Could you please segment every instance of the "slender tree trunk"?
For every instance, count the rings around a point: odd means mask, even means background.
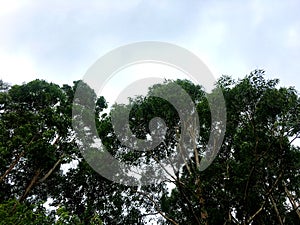
[[[15,203],[13,209],[12,208],[12,213],[14,213],[16,209],[18,203],[20,203],[24,201],[32,188],[33,188],[36,183],[41,172],[41,169],[38,169],[35,173],[34,177],[31,180],[22,196],[19,198],[18,202]]]
[[[283,225],[283,222],[278,209],[275,201],[272,195],[269,196],[269,197],[271,201],[277,216],[278,220],[280,224],[281,225]]]
[[[61,162],[64,156],[64,153],[59,159],[47,173],[39,180],[39,176],[40,176],[42,171],[39,167],[38,171],[37,169],[34,176],[31,180],[22,196],[19,198],[18,202],[20,203],[24,201],[27,197],[29,193],[34,187],[36,185],[43,182],[52,174],[55,169]],[[13,212],[15,211],[17,204],[18,203],[16,203],[13,208]]]
[[[201,211],[201,221],[203,221],[205,225],[209,224],[208,223],[207,221],[208,215],[208,214],[205,208],[205,200],[202,194],[201,182],[200,179],[199,174],[196,179],[196,192],[198,200],[200,205]]]
[[[23,150],[16,158],[10,166],[0,178],[0,184],[5,178],[12,170],[20,160],[22,156],[23,157],[25,154],[25,150]],[[32,142],[37,138],[38,134],[37,133],[25,147],[25,149],[29,147]]]
[[[21,152],[13,162],[10,166],[0,178],[0,184],[4,179],[11,171],[16,165],[19,161],[21,157],[23,157],[25,153],[25,150]]]
[[[37,182],[39,177],[41,173],[41,169],[38,169],[35,173],[35,174],[27,187],[23,195],[19,198],[19,202],[21,202],[25,200],[25,199],[28,195],[31,190]]]
[[[61,162],[63,160],[64,154],[59,158],[59,159],[50,170],[46,173],[44,177],[39,180],[39,183],[41,183],[45,181],[53,172],[56,168]]]
[[[41,183],[45,181],[53,172],[55,169],[61,162],[64,156],[65,155],[62,155],[49,171],[39,180],[38,179],[40,175],[42,170],[39,168],[36,172],[30,183],[27,187],[23,195],[20,197],[19,202],[21,202],[26,198],[30,191],[37,183]]]

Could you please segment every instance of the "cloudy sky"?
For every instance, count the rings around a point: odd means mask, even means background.
[[[13,84],[40,78],[57,83],[71,83],[75,80],[81,79],[87,70],[99,57],[117,47],[137,41],[162,41],[176,44],[193,52],[206,62],[216,75],[227,74],[236,78],[242,77],[255,69],[265,69],[269,78],[280,78],[282,85],[288,86],[292,85],[300,90],[300,1],[294,0],[279,1],[273,0],[257,1],[259,0],[247,1],[232,0],[224,1],[192,0],[188,1],[166,0],[119,0],[80,1],[76,0],[62,1],[56,0],[46,1],[18,0],[0,1],[0,79]]]

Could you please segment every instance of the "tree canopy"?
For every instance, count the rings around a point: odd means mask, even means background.
[[[187,80],[167,80],[163,83],[152,86],[146,96],[139,96],[130,99],[128,104],[116,104],[108,109],[105,97],[96,95],[93,90],[81,81],[74,82],[73,86],[67,85],[60,86],[40,79],[19,85],[10,86],[1,80],[0,88],[0,224],[147,224],[150,220],[160,224],[230,224],[234,225],[277,224],[299,224],[300,218],[300,148],[297,143],[300,137],[300,99],[297,90],[291,87],[279,87],[279,79],[266,79],[263,70],[255,70],[243,79],[235,80],[228,76],[223,76],[216,82],[216,89],[208,93],[202,87]],[[146,185],[139,185],[134,175],[132,179],[133,185],[121,184],[110,180],[93,169],[89,162],[97,162],[102,153],[97,146],[82,146],[82,140],[93,140],[96,133],[99,138],[106,150],[115,158],[129,166],[143,166],[148,169],[139,176],[141,180],[152,180]],[[209,146],[213,153],[214,146],[208,143],[212,132],[218,142],[222,132],[226,128],[220,150],[210,165],[204,170],[200,170],[200,162],[209,158],[207,150]],[[218,112],[218,90],[222,90],[226,105],[226,121],[213,123],[212,107],[216,107],[214,113]],[[187,104],[183,97],[185,92],[190,98],[196,110],[189,110],[187,106],[179,111],[169,99]],[[81,120],[96,124],[95,135],[87,127],[82,127],[81,132],[76,131],[74,124]],[[146,148],[141,151],[134,150],[136,146],[140,146],[143,141],[156,144],[154,148]],[[82,101],[75,96],[79,86],[84,87],[81,94],[93,104]],[[199,118],[199,125],[194,121],[184,122],[181,116],[182,112],[193,118]],[[124,168],[116,166],[113,170],[121,175],[126,172]],[[164,162],[168,162],[171,168],[166,168]],[[179,86],[184,92],[177,92]],[[109,168],[114,166],[109,164],[104,166]],[[164,120],[152,120],[159,117]],[[122,131],[121,137],[116,131]],[[74,117],[74,109],[78,112]]]

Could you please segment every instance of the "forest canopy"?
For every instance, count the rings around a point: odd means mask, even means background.
[[[279,87],[279,79],[267,79],[263,70],[255,70],[242,79],[235,80],[229,76],[221,76],[216,83],[216,88],[221,89],[226,103],[226,115],[227,119],[225,124],[212,125],[211,105],[208,99],[214,99],[216,95],[214,91],[208,93],[199,85],[187,80],[167,80],[148,89],[148,95],[131,98],[128,104],[115,104],[109,108],[104,96],[98,96],[87,86],[84,94],[94,103],[95,108],[88,108],[81,102],[76,100],[76,92],[78,85],[82,85],[82,81],[76,81],[71,85],[60,85],[37,79],[21,85],[10,85],[0,80],[0,224],[152,224],[208,224],[247,225],[280,224],[297,225],[300,220],[300,149],[299,145],[300,131],[300,100],[298,91],[291,87]],[[152,184],[131,186],[112,181],[92,168],[90,161],[97,163],[98,151],[97,146],[80,146],[82,138],[93,140],[94,136],[83,128],[81,133],[75,132],[74,125],[79,118],[73,116],[75,106],[82,120],[92,120],[96,127],[96,132],[106,150],[115,158],[128,165],[147,165],[150,169],[142,177],[153,180]],[[180,137],[184,132],[180,114],[171,103],[159,97],[153,97],[153,93],[163,91],[165,87],[173,84],[180,86],[190,97],[194,103],[199,125],[196,137],[182,144]],[[114,118],[124,119],[125,112],[129,112],[128,127],[134,136],[145,140],[156,130],[151,128],[158,128],[162,126],[161,122],[151,123],[153,118],[161,117],[167,128],[164,133],[155,133],[157,137],[164,136],[164,140],[151,149],[143,151],[134,151],[121,140],[131,141],[131,136],[118,137],[112,124]],[[220,150],[208,168],[204,170],[199,170],[199,163],[204,158],[211,132],[217,132],[221,126],[226,128]],[[161,162],[177,154],[183,158],[181,167],[162,180],[156,180],[158,170],[150,168],[162,167]],[[102,165],[123,176],[124,168],[108,164]],[[180,95],[175,91],[167,95],[173,95],[180,101]],[[191,149],[191,154],[184,155],[185,148]],[[122,125],[119,129],[127,131]]]

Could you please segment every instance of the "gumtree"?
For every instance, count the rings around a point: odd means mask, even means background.
[[[299,99],[297,91],[292,88],[277,88],[278,80],[265,80],[263,71],[255,71],[241,80],[235,81],[229,77],[225,76],[218,80],[218,84],[223,90],[226,102],[227,116],[226,136],[218,156],[210,167],[200,174],[204,203],[208,215],[207,220],[210,224],[297,224],[300,218],[299,209],[299,168],[300,155],[299,148],[292,143],[299,138]],[[182,188],[178,185],[172,192],[171,196],[165,196],[160,200],[164,208],[174,219],[182,223],[197,224],[186,206],[180,193]],[[189,196],[195,191],[197,186],[192,179],[194,175],[183,169],[182,177],[186,182],[190,194],[186,194],[193,208],[197,208],[199,204]],[[202,119],[207,108],[203,105],[199,105],[198,110]]]
[[[23,205],[30,216],[30,210],[36,210],[35,206],[40,207],[50,197],[58,196],[59,190],[59,185],[62,178],[61,164],[69,162],[76,151],[76,145],[72,136],[71,121],[71,109],[72,97],[68,91],[71,87],[66,85],[62,88],[58,85],[41,80],[35,80],[28,83],[10,86],[1,82],[0,103],[0,136],[1,140],[0,145],[0,158],[1,162],[0,169],[0,202],[2,205],[6,202],[16,202],[12,208],[10,204],[6,207],[8,214],[14,218],[18,212],[19,205]],[[31,212],[33,216],[35,212]]]
[[[277,87],[279,79],[267,80],[264,76],[264,71],[258,70],[240,80],[236,81],[227,76],[221,77],[216,84],[222,91],[226,101],[227,118],[225,138],[218,156],[206,170],[200,171],[198,165],[205,155],[205,151],[210,133],[217,127],[211,124],[211,110],[208,98],[214,99],[217,95],[214,91],[207,93],[199,86],[185,80],[179,80],[175,81],[189,94],[196,105],[200,123],[199,136],[193,148],[193,154],[186,158],[180,170],[175,170],[161,183],[155,183],[155,170],[142,175],[154,179],[152,185],[136,188],[134,195],[143,210],[152,215],[160,215],[159,220],[161,224],[296,224],[299,219],[299,147],[293,144],[299,137],[299,121],[300,113],[298,92],[293,88]],[[170,85],[171,81],[153,86],[147,96],[131,99],[128,105],[115,105],[112,110],[114,116],[119,115],[121,121],[124,111],[130,109],[129,125],[132,132],[140,138],[146,139],[150,132],[149,125],[152,118],[157,117],[163,118],[168,128],[163,142],[155,148],[147,151],[131,151],[130,147],[124,145],[120,139],[114,132],[108,115],[104,126],[99,123],[99,131],[106,146],[113,154],[121,160],[134,164],[145,164],[152,167],[173,154],[181,154],[180,149],[188,146],[181,145],[178,137],[181,135],[179,114],[169,102],[151,95],[154,91],[163,91],[163,86]],[[125,134],[128,128],[120,127]],[[176,96],[177,93],[167,93]],[[130,136],[124,138],[129,141]]]

